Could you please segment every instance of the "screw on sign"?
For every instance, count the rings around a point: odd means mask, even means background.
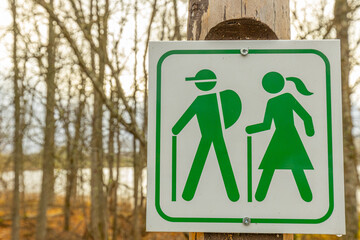
[[[242,48],[241,50],[241,54],[244,56],[246,56],[248,54],[249,50],[248,48]]]

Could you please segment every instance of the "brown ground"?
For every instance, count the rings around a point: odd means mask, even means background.
[[[89,223],[89,203],[81,204],[78,203],[72,210],[70,230],[69,232],[63,231],[63,216],[62,211],[63,199],[57,198],[54,203],[50,208],[48,212],[48,219],[47,240],[83,240],[87,234],[87,229],[86,227]],[[37,196],[26,196],[26,215],[24,215],[24,209],[22,209],[22,216],[26,216],[21,220],[21,240],[35,240],[36,217],[37,201]],[[11,200],[8,194],[0,194],[0,240],[11,240]],[[132,240],[132,216],[131,207],[128,203],[124,203],[119,206],[121,211],[118,216],[118,240]],[[143,240],[186,240],[189,238],[183,233],[149,233],[145,232],[145,211],[142,211],[141,218]],[[297,235],[294,240],[336,240],[341,239],[336,236],[326,235]],[[108,236],[112,235],[111,230]]]
[[[68,232],[63,231],[63,227],[64,219],[62,211],[63,199],[57,198],[52,206],[48,209],[48,217],[47,240],[83,240],[87,234],[86,226],[89,224],[89,203],[79,204],[73,208],[71,215],[70,231]],[[37,201],[36,196],[26,196],[26,218],[21,219],[21,228],[20,233],[21,235],[20,240],[35,240],[36,217]],[[11,202],[5,194],[0,194],[0,240],[11,240],[11,215],[10,208]],[[119,205],[122,210],[118,216],[118,229],[119,233],[118,240],[132,240],[132,224],[131,207],[127,203]],[[145,233],[144,216],[145,212],[144,210],[141,219],[143,240],[187,240],[187,237],[182,233]],[[109,236],[111,236],[113,232],[109,231]],[[21,213],[24,217],[23,209]]]

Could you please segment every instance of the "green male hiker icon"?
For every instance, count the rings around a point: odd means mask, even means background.
[[[201,139],[197,150],[183,191],[182,196],[184,200],[189,201],[193,199],[208,155],[211,145],[213,144],[223,180],[228,197],[231,201],[237,201],[240,197],[229,157],[224,139],[221,123],[218,98],[216,93],[199,95],[182,115],[171,130],[174,135],[178,135],[193,117],[196,115],[201,134]],[[233,125],[239,117],[241,112],[241,102],[239,96],[232,90],[220,91],[220,100],[223,112],[225,129]],[[194,81],[197,88],[203,91],[208,91],[214,88],[216,84],[216,76],[211,70],[203,69],[197,73],[195,77],[186,78],[186,81]]]
[[[274,121],[275,129],[274,133],[258,169],[263,169],[263,171],[255,195],[256,201],[263,201],[266,196],[274,173],[276,169],[286,169],[291,170],[302,199],[307,202],[312,201],[313,196],[308,182],[303,170],[314,170],[311,162],[295,126],[294,119],[294,112],[303,120],[306,134],[310,137],[314,135],[314,128],[311,116],[290,93],[284,93],[268,100],[265,113],[264,119],[262,123],[257,124],[246,127],[246,133],[251,134],[268,130],[271,128],[272,121]],[[284,87],[285,81],[282,75],[276,72],[269,72],[262,78],[262,85],[265,91],[274,94],[279,93]],[[308,91],[303,83],[300,79],[294,77],[290,77],[285,79],[294,82],[297,90],[305,96],[313,94]]]

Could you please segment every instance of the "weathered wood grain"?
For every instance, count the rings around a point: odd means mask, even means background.
[[[289,0],[221,0],[223,1],[215,0],[189,0],[188,30],[187,32],[188,40],[203,40],[210,30],[218,24],[226,20],[244,18],[253,18],[262,22],[269,26],[275,33],[279,39],[290,39],[290,23]]]
[[[188,40],[227,40],[250,39],[256,40],[259,39],[290,39],[290,23],[289,0],[189,0],[189,9],[187,35]],[[189,238],[191,240],[289,240],[293,240],[293,234],[261,234],[217,233],[190,233]]]

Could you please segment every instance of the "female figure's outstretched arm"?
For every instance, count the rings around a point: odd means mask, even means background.
[[[263,122],[261,123],[256,124],[247,126],[246,128],[246,132],[249,134],[251,134],[259,132],[268,130],[271,128],[272,116],[272,112],[269,102],[272,100],[269,100],[266,108]]]

